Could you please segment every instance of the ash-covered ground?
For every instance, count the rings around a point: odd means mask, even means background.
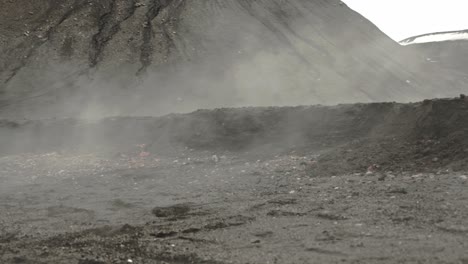
[[[36,121],[0,121],[0,263],[66,263],[89,264],[118,263],[468,263],[468,101],[461,97],[456,99],[431,100],[410,104],[387,103],[342,105],[332,107],[316,106],[203,110],[192,113],[159,117],[119,117],[93,121],[73,119],[55,119]]]

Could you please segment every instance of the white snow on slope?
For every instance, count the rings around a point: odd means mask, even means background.
[[[407,45],[423,43],[434,42],[450,41],[463,40],[468,40],[468,32],[448,32],[446,33],[440,33],[436,34],[426,35],[405,40],[401,41],[400,44],[405,46]]]

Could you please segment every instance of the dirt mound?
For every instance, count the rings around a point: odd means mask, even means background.
[[[6,121],[1,122],[1,149],[3,155],[15,153],[55,151],[75,151],[83,152],[96,151],[113,153],[138,149],[135,145],[142,145],[144,152],[163,154],[169,154],[185,148],[199,150],[239,152],[262,156],[284,153],[291,151],[321,154],[312,167],[318,173],[341,173],[353,171],[362,171],[374,164],[386,170],[399,170],[441,167],[459,169],[466,167],[466,153],[468,146],[466,137],[468,129],[468,102],[463,98],[448,100],[429,100],[419,103],[409,104],[387,103],[344,105],[330,107],[318,106],[226,109],[202,110],[187,114],[140,118],[124,117],[109,118],[94,122],[72,119],[16,122]]]
[[[396,125],[400,122],[397,133],[387,133],[387,127],[372,134],[374,136],[361,138],[349,142],[321,155],[310,167],[312,172],[317,175],[323,174],[327,175],[367,171],[372,172],[433,170],[439,168],[458,170],[466,169],[468,158],[468,141],[466,136],[468,132],[468,123],[466,119],[468,115],[466,101],[462,99],[449,101],[444,100],[426,101],[417,108],[409,112],[404,112],[395,117]]]

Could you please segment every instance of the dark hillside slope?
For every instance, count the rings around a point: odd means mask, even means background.
[[[467,69],[468,61],[468,41],[458,40],[460,41],[450,41],[416,44],[404,47],[415,51],[420,52],[426,55],[426,60],[431,63],[437,65],[440,69],[440,79],[444,76],[450,77],[454,85],[463,88],[461,92],[468,93],[468,73]]]
[[[0,0],[0,104],[2,116],[15,117],[86,116],[159,114],[177,111],[188,111],[203,107],[255,105],[334,104],[339,102],[402,101],[457,95],[466,81],[454,80],[451,69],[441,70],[440,65],[428,62],[424,51],[403,48],[391,40],[364,18],[338,0],[226,0],[222,1],[206,0],[20,0],[16,1]]]
[[[426,61],[436,65],[440,70],[439,76],[443,79],[443,76],[450,78],[454,86],[461,87],[466,93],[468,90],[467,85],[468,77],[468,73],[466,69],[468,64],[468,39],[466,39],[468,35],[468,30],[459,30],[461,31],[438,32],[416,36],[400,41],[401,45],[408,45],[404,47],[412,52],[424,53]]]

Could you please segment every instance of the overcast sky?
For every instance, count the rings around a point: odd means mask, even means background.
[[[468,0],[343,0],[348,6],[361,14],[370,20],[389,36],[395,40],[399,41],[409,37],[422,34],[435,32],[468,29]]]

